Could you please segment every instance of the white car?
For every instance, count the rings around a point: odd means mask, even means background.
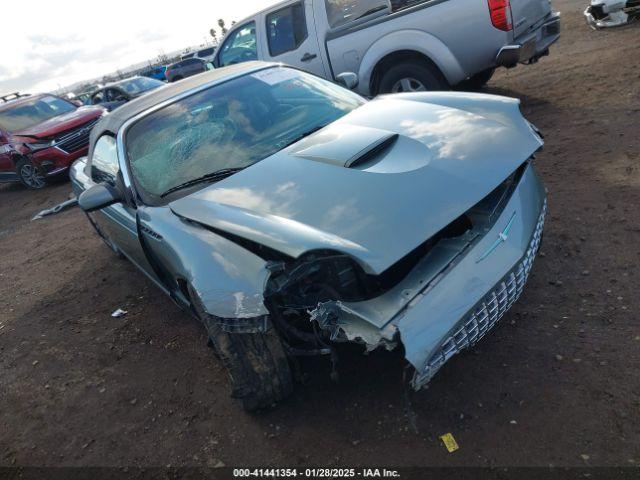
[[[210,46],[197,51],[188,53],[181,55],[181,60],[192,58],[197,58],[202,60],[206,63],[213,62],[215,51],[216,46]]]
[[[590,5],[584,12],[588,24],[593,28],[602,28],[620,26],[625,24],[634,19],[640,18],[640,0],[592,0]]]

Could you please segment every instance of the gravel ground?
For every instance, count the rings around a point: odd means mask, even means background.
[[[526,466],[628,466],[640,464],[640,365],[639,286],[640,204],[640,94],[640,24],[601,32],[590,31],[580,14],[586,2],[562,0],[554,5],[563,12],[563,37],[540,64],[497,73],[486,91],[522,98],[524,114],[544,132],[547,144],[536,163],[548,187],[550,212],[542,250],[525,293],[496,329],[474,349],[448,362],[426,390],[413,394],[402,387],[403,359],[398,354],[379,352],[363,357],[357,348],[342,352],[339,383],[330,382],[325,361],[310,361],[304,366],[311,376],[307,385],[298,385],[294,395],[273,411],[254,416],[242,412],[229,397],[225,373],[208,347],[203,329],[180,311],[128,263],[113,256],[92,231],[83,214],[77,209],[35,223],[28,220],[38,211],[65,199],[71,189],[65,182],[34,193],[13,185],[0,185],[0,465],[77,466],[353,465]],[[438,438],[450,431],[461,447],[450,455]],[[115,319],[109,314],[120,306],[130,313]]]

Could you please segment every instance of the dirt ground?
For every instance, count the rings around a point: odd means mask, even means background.
[[[176,307],[127,262],[116,258],[95,235],[79,209],[31,223],[34,213],[65,199],[71,190],[67,182],[33,193],[11,184],[0,188],[0,465],[77,466],[246,466],[250,465],[383,466],[592,466],[640,464],[640,295],[640,213],[640,24],[602,32],[590,31],[580,14],[587,2],[562,0],[554,5],[563,12],[563,35],[559,44],[537,65],[498,72],[486,91],[522,98],[524,114],[544,132],[547,144],[536,163],[548,187],[550,212],[541,253],[525,293],[492,334],[472,350],[450,361],[424,392],[407,393],[402,384],[403,359],[397,354],[382,352],[363,357],[358,349],[345,351],[340,364],[340,383],[330,382],[325,361],[308,361],[309,384],[297,386],[294,396],[273,410],[256,416],[243,413],[229,397],[225,372],[206,345],[204,330]],[[449,455],[438,438],[451,431],[461,448]],[[109,315],[120,306],[130,312],[121,319]]]

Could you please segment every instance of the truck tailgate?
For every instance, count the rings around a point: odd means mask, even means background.
[[[512,19],[514,30],[514,39],[528,31],[530,27],[536,25],[552,11],[551,7],[550,0],[511,0],[511,5]]]

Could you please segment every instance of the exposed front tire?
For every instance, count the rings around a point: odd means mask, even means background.
[[[16,164],[16,171],[21,183],[28,189],[36,190],[44,188],[46,185],[45,177],[41,173],[38,167],[29,160],[27,159],[21,159]]]
[[[389,69],[382,75],[377,93],[398,93],[428,91],[447,90],[449,87],[441,74],[434,69],[422,64],[410,62],[404,62],[395,65]]]
[[[478,90],[485,86],[491,79],[495,72],[495,68],[490,68],[474,75],[459,85],[462,89],[469,90]]]
[[[266,333],[227,333],[222,330],[217,320],[205,312],[196,294],[190,288],[190,295],[193,300],[195,311],[206,327],[211,345],[226,368],[232,390],[231,396],[236,399],[245,410],[254,411],[270,407],[289,396],[293,390],[293,381],[287,357],[277,332],[271,325]]]

